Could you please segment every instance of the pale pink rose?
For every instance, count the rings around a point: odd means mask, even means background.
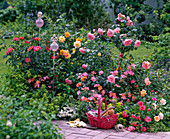
[[[149,80],[149,78],[145,78],[145,80],[144,80],[146,85],[150,85],[151,83]]]
[[[158,115],[161,120],[163,120],[164,115],[162,115],[164,114],[160,112],[159,115]]]
[[[120,13],[118,15],[118,21],[125,20],[125,15],[124,15]]]
[[[128,20],[128,23],[126,25],[130,27],[133,26],[133,22],[130,20]]]
[[[121,74],[121,78],[123,78],[123,79],[127,77],[128,76],[122,75]]]
[[[99,71],[99,75],[102,75],[104,72],[103,71]]]
[[[103,95],[106,93],[105,90],[102,90],[101,93]]]
[[[94,87],[99,87],[101,85],[99,84],[95,84]]]
[[[129,46],[132,42],[132,40],[130,39],[125,39],[125,41],[123,43],[124,46]]]
[[[89,100],[93,100],[94,98],[92,95],[89,99]]]
[[[118,71],[112,71],[114,72],[110,72],[113,76],[117,76],[118,75]]]
[[[83,64],[82,67],[84,69],[86,69],[88,65],[87,64]]]
[[[77,95],[81,95],[79,94],[81,93],[79,89],[77,92]]]
[[[160,101],[161,105],[165,105],[166,104],[166,100],[162,98]]]
[[[108,28],[107,34],[110,39],[112,37],[114,33],[113,30],[109,29]]]
[[[127,21],[131,19],[129,18],[131,17],[127,16]]]
[[[101,37],[103,35],[103,31],[100,27],[98,30],[98,32],[100,35]]]
[[[144,61],[142,64],[142,67],[145,69],[149,69],[151,65],[148,61]]]
[[[91,79],[94,83],[96,80],[96,78],[95,77],[91,77]]]
[[[66,77],[65,82],[70,85],[72,84],[72,80],[70,80],[67,78]]]
[[[121,29],[118,27],[112,31],[115,33],[119,33]]]
[[[96,39],[95,38],[94,34],[88,33],[87,35],[88,39],[92,40]]]
[[[140,46],[141,42],[140,40],[136,40],[135,42],[135,46],[138,47]]]
[[[93,94],[93,97],[97,98],[98,96],[98,94]]]
[[[82,53],[86,53],[86,49],[82,48],[81,48],[78,50]]]
[[[93,75],[97,73],[94,71],[91,72]]]
[[[97,29],[93,29],[93,32],[97,31],[95,30]]]
[[[129,72],[127,71],[126,71],[123,73],[127,76]]]
[[[130,71],[128,71],[128,74],[133,76],[134,74],[134,72]]]
[[[84,90],[89,90],[89,87],[84,87]]]
[[[113,83],[115,83],[115,77],[113,75],[109,75],[108,78],[108,82]]]

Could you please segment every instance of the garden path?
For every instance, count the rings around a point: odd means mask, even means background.
[[[82,128],[78,128],[70,127],[67,123],[66,125],[66,121],[62,120],[55,120],[57,121],[53,121],[52,120],[53,124],[58,124],[58,125],[61,129],[61,133],[63,133],[66,139],[170,139],[170,132],[166,132],[152,133],[146,132],[148,133],[127,132],[129,131],[121,132],[117,132],[116,130],[112,129],[107,130],[101,129],[94,130],[90,129]]]

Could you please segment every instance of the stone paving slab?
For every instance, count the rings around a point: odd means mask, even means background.
[[[95,130],[83,128],[77,128],[71,127],[67,124],[65,123],[68,121],[60,120],[55,120],[57,121],[53,121],[52,120],[53,124],[58,124],[59,128],[61,128],[61,133],[64,134],[65,139],[170,139],[170,132],[163,132],[155,133],[151,133],[145,132],[147,133],[128,132],[129,131],[122,132],[118,132],[114,129],[110,129],[106,130],[102,129],[97,129]]]

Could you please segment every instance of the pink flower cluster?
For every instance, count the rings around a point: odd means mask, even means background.
[[[13,51],[15,50],[12,48],[8,48],[6,52],[7,55]]]
[[[88,33],[87,35],[88,39],[92,40],[96,39],[95,38],[94,34]]]
[[[72,84],[72,80],[70,80],[67,78],[66,77],[65,82],[70,85]]]
[[[126,113],[126,111],[123,111],[122,116],[125,118],[129,117]]]

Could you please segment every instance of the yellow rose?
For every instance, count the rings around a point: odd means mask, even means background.
[[[75,48],[79,48],[81,46],[81,42],[79,41],[78,41],[74,42],[74,44]]]
[[[146,94],[147,94],[145,90],[143,88],[142,91],[140,93],[143,98]]]
[[[80,41],[81,42],[83,40],[78,37],[76,40],[76,41]]]
[[[65,36],[67,39],[70,35],[70,33],[69,32],[65,32]]]
[[[101,56],[101,53],[99,51],[98,56]]]
[[[59,38],[59,42],[63,43],[65,41],[65,37],[64,36],[60,36]]]

